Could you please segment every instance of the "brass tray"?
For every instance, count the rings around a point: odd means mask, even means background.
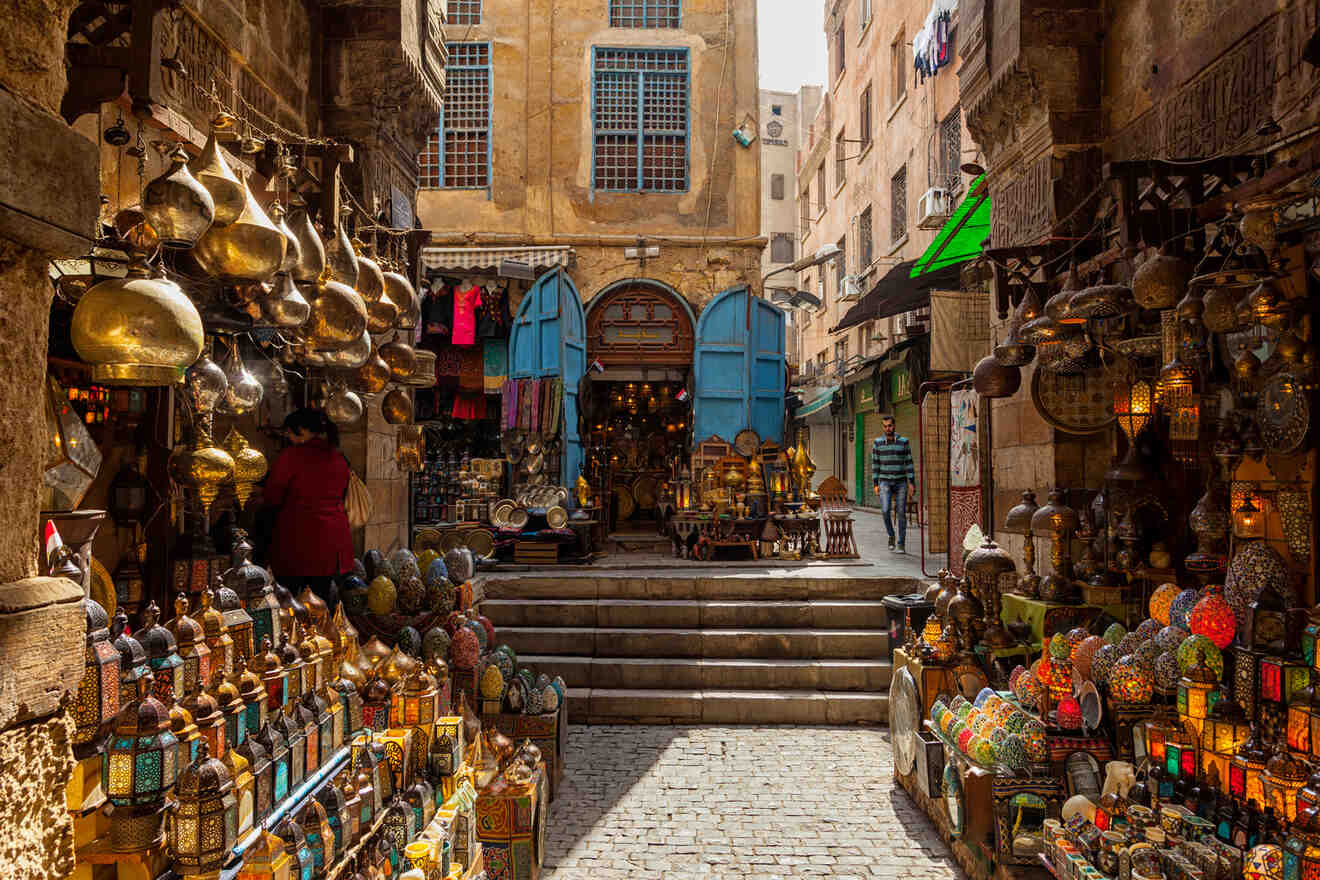
[[[508,517],[517,506],[513,500],[509,499],[502,499],[491,507],[490,520],[491,524],[497,528],[503,528],[508,525],[509,520]]]
[[[90,567],[89,590],[91,598],[99,602],[112,618],[117,609],[117,596],[112,578],[105,567],[95,557],[90,557]]]
[[[1033,373],[1031,393],[1033,404],[1044,420],[1054,428],[1074,435],[1087,435],[1102,432],[1117,419],[1113,410],[1113,386],[1108,377],[1100,370],[1089,370],[1081,374],[1069,375],[1038,369]]]
[[[452,550],[465,546],[463,534],[457,530],[452,530],[445,533],[441,541],[441,552],[446,553]]]
[[[738,454],[748,458],[752,457],[757,451],[761,444],[760,436],[753,430],[748,428],[739,432],[735,436],[733,445],[734,449]]]
[[[511,528],[520,530],[526,526],[530,518],[526,509],[518,508],[512,511],[508,517],[508,523]]]
[[[436,550],[442,546],[443,539],[439,529],[428,527],[417,530],[413,540],[413,548],[415,552],[421,552],[428,549],[432,550]]]
[[[556,505],[548,509],[546,513],[547,524],[553,529],[559,529],[564,527],[568,520],[568,516],[567,512],[563,507]]]
[[[466,545],[476,558],[481,559],[489,558],[494,553],[494,542],[492,533],[485,529],[472,529],[464,534]]]
[[[634,482],[631,490],[639,509],[648,510],[655,506],[657,499],[656,490],[658,485],[656,479],[651,476],[643,475]]]
[[[632,494],[628,488],[620,486],[614,489],[615,498],[618,511],[618,519],[621,521],[631,518],[636,509],[636,503]]]

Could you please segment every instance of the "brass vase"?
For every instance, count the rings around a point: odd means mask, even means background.
[[[206,415],[214,412],[226,389],[228,382],[225,373],[210,357],[208,342],[207,351],[203,352],[185,372],[183,394],[185,399],[191,406],[195,415]]]
[[[232,426],[224,442],[224,447],[234,461],[233,482],[240,509],[245,506],[253,488],[267,473],[268,465],[266,458],[261,451],[251,446],[245,437]]]
[[[365,303],[352,287],[335,280],[330,280],[314,289],[310,302],[310,316],[304,327],[304,335],[310,346],[324,350],[332,350],[346,347],[358,341],[367,329],[367,313]]]
[[[380,357],[388,366],[392,380],[401,383],[406,383],[411,378],[416,366],[416,357],[414,349],[405,343],[395,340],[380,346],[378,353]]]
[[[324,243],[313,225],[309,214],[306,208],[297,208],[289,217],[288,226],[292,230],[299,244],[298,260],[291,273],[294,280],[301,283],[314,283],[319,281],[326,267],[326,255]]]
[[[108,385],[171,386],[182,378],[185,370],[202,352],[204,332],[200,315],[191,301],[175,283],[161,278],[152,278],[146,264],[138,260],[130,264],[126,277],[109,279],[93,286],[81,297],[74,311],[70,332],[73,345],[81,358],[92,365],[92,381]]]
[[[346,231],[346,221],[351,212],[349,206],[341,206],[340,217],[336,225],[335,233],[329,242],[326,251],[326,265],[333,280],[352,288],[356,288],[359,272],[356,254]]]
[[[385,293],[397,307],[399,311],[395,324],[398,329],[407,331],[415,329],[420,321],[420,303],[413,287],[406,277],[396,271],[384,272]]]
[[[191,247],[211,227],[215,213],[215,204],[211,195],[203,185],[189,173],[187,166],[188,154],[179,145],[170,155],[170,165],[166,172],[146,185],[142,195],[142,214],[160,239],[161,244],[168,248],[184,249]]]
[[[244,185],[245,207],[233,222],[223,226],[215,224],[199,239],[192,252],[198,263],[206,272],[220,279],[232,282],[269,280],[279,269],[285,258],[286,242],[284,235],[271,221],[265,212],[258,204],[248,188]]]
[[[214,207],[214,225],[223,226],[235,222],[243,211],[247,197],[246,188],[225,160],[213,128],[201,153],[192,163],[192,174],[211,195]]]

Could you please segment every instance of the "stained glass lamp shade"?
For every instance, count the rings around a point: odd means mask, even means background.
[[[81,418],[70,402],[67,393],[53,377],[48,377],[46,391],[47,448],[43,481],[42,509],[65,511],[77,508],[99,471],[102,456]]]
[[[115,730],[108,743],[103,764],[103,785],[111,803],[118,806],[153,805],[161,803],[178,776],[176,740],[170,729],[169,713],[164,704],[149,694],[143,694],[127,704],[119,716]]]
[[[81,749],[85,748],[95,751],[103,738],[99,735],[105,725],[117,716],[120,706],[120,653],[111,641],[108,616],[104,608],[90,597],[83,600],[86,624],[84,671],[72,707],[75,724],[74,745]]]
[[[242,864],[237,874],[236,880],[290,880],[291,859],[286,852],[283,840],[276,835],[266,831],[261,831],[256,841],[244,851]]]
[[[1313,806],[1299,809],[1297,816],[1283,845],[1283,873],[1285,878],[1296,878],[1296,880],[1320,880],[1320,812]]]
[[[1202,722],[1221,696],[1218,678],[1206,663],[1205,654],[1201,652],[1193,666],[1179,681],[1177,696],[1177,707],[1180,714],[1189,718],[1199,731]]]
[[[1259,744],[1257,729],[1253,723],[1246,742],[1240,747],[1230,762],[1229,773],[1229,792],[1241,801],[1254,800],[1259,804],[1265,803],[1265,799],[1262,779],[1268,755]]]
[[[1297,816],[1297,795],[1306,783],[1309,773],[1308,766],[1284,749],[1279,749],[1268,761],[1262,778],[1262,782],[1266,806],[1274,806],[1275,814],[1291,823]]]

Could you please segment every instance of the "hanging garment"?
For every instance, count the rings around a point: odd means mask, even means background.
[[[517,401],[517,383],[513,380],[506,380],[501,386],[501,402],[502,406],[501,423],[501,431],[514,429],[516,423]]]
[[[508,336],[511,323],[511,316],[509,310],[509,298],[506,290],[495,288],[487,288],[482,295],[483,304],[479,313],[477,335],[482,338],[504,338]]]
[[[530,392],[531,403],[530,420],[530,430],[534,432],[542,431],[543,393],[544,380],[536,379],[530,381],[532,385]]]
[[[482,302],[480,287],[474,286],[466,290],[455,290],[453,296],[452,340],[455,345],[470,346],[476,342],[476,311]]]
[[[484,380],[483,371],[484,365],[483,348],[479,346],[471,346],[464,348],[458,348],[460,360],[458,383],[460,392],[467,392],[484,393]]]
[[[443,344],[436,351],[436,369],[437,383],[439,387],[456,387],[459,381],[461,364],[461,349],[449,344]]]
[[[532,420],[532,401],[534,380],[528,379],[517,380],[518,387],[517,396],[518,401],[517,418],[517,429],[525,431],[531,430]]]
[[[486,418],[486,403],[484,394],[471,394],[461,393],[456,396],[453,404],[452,415],[455,419],[472,420],[480,420]]]
[[[484,360],[483,367],[485,392],[489,394],[499,393],[507,377],[508,369],[508,352],[507,341],[503,339],[486,339],[483,344]]]

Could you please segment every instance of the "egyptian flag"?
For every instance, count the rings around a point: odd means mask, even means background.
[[[682,402],[687,402],[690,396],[688,390],[685,388],[681,388],[675,396],[677,401]]]
[[[61,537],[53,522],[48,520],[44,529],[44,540],[47,565],[49,568],[55,551],[64,545]]]
[[[589,371],[597,373],[603,373],[606,369],[599,359],[594,359],[589,366]]]

